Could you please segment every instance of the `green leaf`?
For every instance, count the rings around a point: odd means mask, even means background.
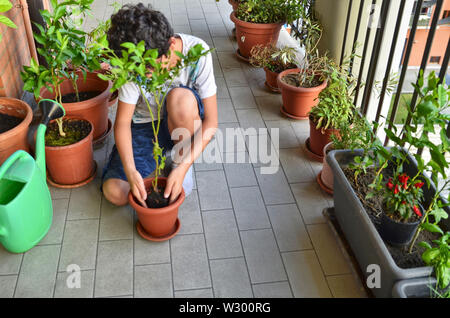
[[[432,233],[437,233],[444,234],[444,233],[440,228],[438,225],[430,223],[423,223],[421,226],[423,229],[428,231]]]
[[[430,101],[424,101],[417,106],[416,110],[419,116],[424,117],[426,117],[437,110],[437,109],[434,104]]]
[[[422,241],[423,242],[419,242],[418,245],[426,249],[432,249],[432,247],[428,242]]]
[[[431,264],[434,259],[439,255],[439,250],[435,248],[425,251],[422,255],[422,258],[427,265]]]
[[[8,18],[6,16],[0,15],[0,23],[1,23],[11,28],[17,29],[16,28],[18,27],[13,23],[15,22],[13,22]]]
[[[0,12],[5,12],[9,11],[12,7],[12,3],[8,0],[0,0]]]
[[[123,47],[129,49],[136,49],[136,45],[133,43],[129,42],[125,42],[120,45]]]

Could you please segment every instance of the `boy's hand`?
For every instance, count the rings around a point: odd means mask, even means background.
[[[182,164],[171,171],[168,177],[166,186],[164,194],[164,197],[167,198],[170,196],[169,202],[171,203],[175,201],[178,197],[182,191],[182,187],[185,176],[189,168],[188,164],[187,166]]]
[[[140,173],[136,170],[135,170],[128,174],[127,177],[130,187],[130,189],[135,198],[140,202],[142,206],[147,207],[145,200],[147,199],[147,191],[146,191],[143,179]]]

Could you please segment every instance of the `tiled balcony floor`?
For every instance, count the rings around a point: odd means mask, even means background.
[[[169,241],[161,243],[144,241],[135,231],[135,212],[129,207],[115,208],[103,198],[99,190],[101,169],[114,142],[111,135],[103,147],[95,151],[95,159],[99,165],[96,179],[86,187],[70,190],[51,188],[54,207],[54,220],[51,230],[40,244],[26,253],[17,255],[8,253],[0,246],[0,297],[264,297],[364,297],[365,293],[361,288],[322,214],[323,209],[332,205],[332,198],[322,193],[314,179],[322,165],[308,160],[302,148],[309,133],[308,121],[291,121],[279,115],[281,96],[267,92],[264,87],[264,72],[242,63],[235,58],[236,43],[230,34],[233,26],[229,19],[231,7],[226,0],[217,3],[213,0],[158,0],[156,7],[165,13],[173,23],[176,32],[189,33],[200,37],[217,50],[213,54],[218,91],[220,128],[235,127],[280,127],[280,169],[274,175],[262,175],[258,163],[230,164],[195,164],[195,189],[180,208],[181,229],[178,235]],[[71,263],[81,267],[81,289],[66,288],[67,267]],[[93,13],[101,19],[109,16],[111,10],[103,8],[106,1],[95,0]],[[247,144],[241,142],[233,152],[245,153]],[[220,158],[225,158],[231,154],[220,145]],[[86,23],[87,28],[94,24],[91,20]],[[110,116],[114,119],[114,107]]]

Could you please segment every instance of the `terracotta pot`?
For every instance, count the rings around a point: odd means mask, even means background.
[[[83,121],[88,122],[91,128],[88,136],[73,144],[65,146],[46,146],[45,149],[48,176],[53,186],[60,186],[65,188],[70,186],[75,187],[83,185],[92,180],[95,172],[95,163],[93,157],[93,146],[92,148],[93,134],[92,123],[86,120]],[[83,119],[64,117],[64,121],[72,121],[83,120]]]
[[[279,93],[280,91],[279,87],[278,86],[277,78],[279,74],[268,69],[269,68],[264,68],[264,70],[266,74],[266,83],[265,83],[270,91]]]
[[[283,104],[282,113],[289,117],[296,119],[304,119],[308,118],[308,114],[311,109],[319,103],[318,97],[321,91],[326,88],[328,82],[324,81],[321,85],[311,88],[296,87],[286,83],[281,79],[285,76],[292,73],[297,73],[301,70],[297,68],[298,69],[289,69],[284,71],[279,74],[277,79],[279,88],[282,95]]]
[[[235,23],[236,29],[236,37],[239,49],[240,55],[245,58],[249,58],[251,49],[256,45],[260,44],[263,45],[276,44],[278,40],[279,34],[283,23],[273,23],[269,24],[251,23],[247,22],[237,19],[233,11],[230,16],[231,20]]]
[[[331,142],[331,138],[330,137],[333,133],[337,133],[338,130],[334,129],[328,129],[322,130],[322,128],[317,129],[315,123],[309,118],[310,127],[309,150],[315,154],[320,156],[322,157],[323,156],[323,152],[326,145]]]
[[[334,183],[333,174],[331,168],[327,162],[326,157],[327,153],[332,150],[333,150],[333,143],[331,142],[324,147],[323,152],[323,157],[324,155],[323,162],[323,167],[321,173],[321,178],[320,176],[323,185],[327,188],[332,191],[333,189],[333,181]]]
[[[86,81],[83,80],[83,76],[81,72],[78,72],[79,78],[77,82],[79,92],[95,91],[99,91],[102,93],[91,99],[79,102],[69,103],[62,103],[66,111],[66,115],[75,117],[85,119],[92,123],[94,128],[93,135],[94,141],[103,136],[107,132],[108,124],[108,108],[111,95],[110,90],[112,86],[111,82],[104,81],[97,77],[97,73],[87,73]],[[62,95],[74,93],[74,89],[70,80],[65,79],[61,85],[61,91]],[[44,87],[41,92],[42,98],[54,98],[54,94],[50,92]]]
[[[168,235],[173,234],[176,223],[177,223],[179,206],[183,203],[185,196],[184,190],[183,189],[177,200],[168,206],[163,208],[146,208],[140,205],[135,199],[131,192],[129,193],[128,198],[130,204],[136,212],[140,223],[149,236],[155,239],[165,237],[168,239]],[[144,183],[148,192],[152,185],[153,178],[145,178]],[[165,187],[167,178],[163,177],[158,177],[158,185]],[[147,239],[152,239],[145,236],[143,237]]]
[[[233,11],[236,11],[239,5],[239,2],[235,0],[228,0],[228,2],[232,5],[233,9]]]
[[[28,128],[32,120],[33,115],[31,107],[26,103],[18,99],[12,98],[0,97],[0,113],[21,118],[23,118],[22,122],[14,128],[0,134],[0,165],[11,155],[18,150],[24,150],[28,152],[29,150],[27,139]]]

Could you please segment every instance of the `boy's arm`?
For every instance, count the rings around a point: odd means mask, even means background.
[[[114,134],[116,145],[131,191],[137,200],[144,206],[146,206],[145,202],[147,195],[142,177],[135,167],[132,145],[131,123],[134,110],[136,105],[123,102],[119,100],[118,105],[114,127]]]
[[[216,94],[212,96],[204,99],[202,99],[204,106],[204,119],[202,122],[201,129],[198,129],[194,134],[194,136],[191,140],[191,151],[185,156],[183,156],[182,162],[173,170],[169,176],[165,192],[165,197],[170,197],[170,201],[173,202],[181,192],[184,177],[191,166],[204,150],[214,135],[218,126],[218,120],[217,99]]]

